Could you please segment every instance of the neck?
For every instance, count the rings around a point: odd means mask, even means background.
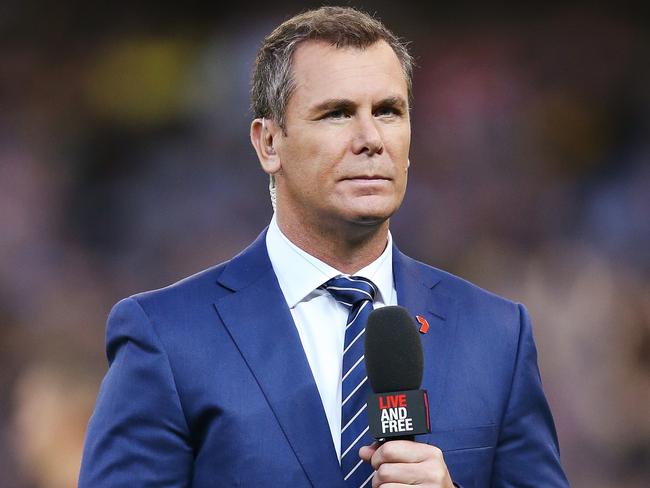
[[[336,226],[327,226],[322,222],[318,225],[311,226],[304,222],[297,222],[290,219],[284,219],[279,211],[277,215],[277,222],[280,229],[289,240],[304,251],[342,272],[348,274],[353,274],[376,260],[384,252],[388,238],[388,220],[373,225],[363,225],[351,223],[346,223]]]

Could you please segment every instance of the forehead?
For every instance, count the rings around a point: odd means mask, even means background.
[[[294,103],[300,105],[315,103],[319,100],[331,98],[348,98],[352,100],[359,100],[367,98],[384,98],[388,96],[400,96],[407,100],[407,82],[400,62],[392,48],[385,41],[381,40],[364,49],[352,47],[338,48],[322,41],[307,41],[298,46],[293,56],[293,77],[295,84],[295,90],[291,98]]]

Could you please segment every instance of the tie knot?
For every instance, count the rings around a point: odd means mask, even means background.
[[[374,301],[377,291],[376,286],[370,280],[356,276],[340,276],[328,280],[323,286],[338,302],[350,308],[363,301],[367,300]]]

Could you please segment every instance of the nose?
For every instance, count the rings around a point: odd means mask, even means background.
[[[371,114],[370,116],[359,116],[356,121],[355,132],[353,142],[353,150],[354,154],[361,154],[366,153],[367,156],[372,156],[376,154],[382,154],[383,150],[383,142],[380,131],[378,129],[377,122]]]

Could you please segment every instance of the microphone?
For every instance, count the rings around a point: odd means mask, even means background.
[[[374,393],[367,395],[367,407],[370,433],[380,442],[399,439],[413,441],[416,434],[430,433],[430,423],[427,391],[420,389],[423,373],[423,350],[417,327],[407,310],[400,306],[385,306],[372,311],[369,315],[365,332],[365,362],[368,379]]]

